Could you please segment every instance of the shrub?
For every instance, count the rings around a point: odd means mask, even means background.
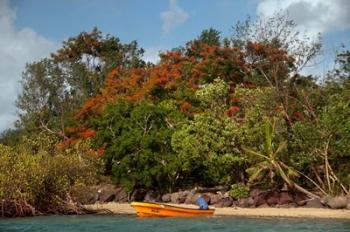
[[[234,184],[230,186],[232,187],[231,188],[229,194],[232,197],[236,199],[245,198],[249,196],[249,188],[242,184]]]
[[[34,215],[40,213],[69,213],[78,210],[77,204],[72,203],[75,198],[71,194],[71,190],[77,186],[84,186],[94,184],[97,179],[99,167],[92,158],[86,157],[86,155],[79,151],[83,146],[67,151],[60,151],[50,148],[50,152],[39,147],[40,143],[45,143],[46,137],[39,137],[40,139],[26,140],[25,144],[21,144],[15,147],[9,147],[0,144],[0,182],[1,216],[17,216]],[[31,150],[36,146],[38,150]]]

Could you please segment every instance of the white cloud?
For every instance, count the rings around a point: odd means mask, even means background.
[[[310,36],[318,35],[316,33],[325,33],[336,30],[350,29],[350,0],[262,0],[257,7],[257,14],[264,17],[268,17],[273,16],[274,13],[281,11],[288,12],[290,18],[294,20],[298,26],[302,31],[306,30]]]
[[[315,38],[320,33],[322,35],[334,33],[338,31],[346,30],[350,29],[350,0],[263,0],[258,3],[256,12],[258,16],[265,18],[273,16],[276,13],[282,13],[286,12],[290,18],[297,24],[297,30],[303,33],[311,38]],[[306,67],[302,70],[302,74],[310,74],[322,77],[334,66],[335,49],[331,49],[337,44],[324,44],[321,53],[313,62],[310,67]]]
[[[177,0],[170,0],[169,4],[169,10],[161,12],[160,16],[163,21],[162,30],[164,34],[168,34],[172,29],[179,26],[183,24],[187,21],[188,17],[188,13],[182,9],[177,5]]]
[[[11,127],[13,123],[17,118],[16,113],[15,101],[17,96],[20,92],[20,86],[19,82],[26,63],[34,61],[46,56],[51,52],[58,48],[58,45],[37,34],[36,32],[29,28],[24,28],[19,30],[15,28],[16,13],[10,6],[9,1],[5,0],[0,0],[0,79],[0,132],[5,129]]]

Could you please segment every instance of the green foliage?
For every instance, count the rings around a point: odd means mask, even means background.
[[[198,100],[201,104],[204,109],[209,109],[213,112],[217,113],[217,114],[221,113],[222,114],[225,109],[227,105],[227,100],[229,87],[227,83],[221,79],[217,78],[211,83],[203,86],[203,88],[196,91],[195,95]]]
[[[102,146],[106,143],[105,153],[103,157],[107,163],[107,171],[112,174],[115,180],[123,185],[128,191],[132,191],[135,187],[158,188],[169,188],[174,185],[177,175],[177,160],[175,155],[172,151],[170,144],[171,135],[182,122],[185,118],[182,114],[175,110],[175,105],[171,102],[162,102],[157,105],[145,102],[138,104],[127,103],[119,101],[107,108],[103,118],[96,122],[97,129],[96,146]]]
[[[173,149],[176,153],[181,164],[181,168],[185,175],[194,178],[195,181],[206,185],[214,185],[218,183],[224,184],[228,184],[232,182],[232,178],[237,178],[241,173],[242,169],[241,165],[244,159],[240,154],[239,147],[239,136],[238,125],[228,117],[223,114],[226,107],[226,102],[228,91],[228,85],[220,79],[216,79],[214,83],[206,85],[201,89],[196,92],[196,96],[202,106],[203,106],[205,113],[195,115],[193,120],[184,125],[173,134],[171,143]]]
[[[220,46],[220,32],[214,29],[214,28],[210,28],[206,30],[203,30],[200,35],[197,40],[200,42],[210,45]]]
[[[274,141],[275,133],[275,121],[265,121],[262,129],[264,132],[264,142],[261,151],[255,151],[251,149],[244,147],[243,149],[247,155],[251,156],[250,160],[257,160],[251,167],[246,170],[249,175],[249,181],[251,185],[255,182],[262,182],[276,184],[275,181],[276,181],[275,177],[279,177],[287,184],[291,187],[293,187],[293,183],[291,179],[292,178],[300,175],[292,168],[285,164],[282,160],[282,155],[285,150],[287,146],[287,142],[283,141],[276,145]]]
[[[236,120],[241,122],[238,128],[239,133],[238,133],[240,141],[240,146],[247,146],[251,148],[259,149],[259,144],[262,144],[264,141],[264,132],[261,128],[263,129],[266,118],[276,117],[278,119],[277,122],[279,126],[275,128],[279,135],[277,140],[282,140],[284,136],[286,128],[282,119],[282,115],[277,109],[280,107],[278,102],[276,100],[277,96],[276,89],[269,87],[260,87],[252,89],[237,86],[235,89],[235,97],[239,99],[240,110],[240,114],[236,115]]]
[[[22,131],[19,129],[8,129],[4,131],[0,134],[0,144],[6,145],[9,146],[15,146],[15,145],[20,143],[21,139],[21,135]]]
[[[3,212],[5,216],[20,216],[37,214],[38,212],[47,213],[59,212],[64,213],[69,200],[75,196],[70,194],[72,189],[76,186],[80,185],[90,185],[96,183],[98,172],[98,166],[93,159],[84,156],[83,150],[73,150],[64,152],[56,150],[54,154],[39,144],[52,143],[52,138],[44,137],[37,137],[35,141],[28,141],[15,147],[9,147],[0,144],[0,170],[3,170],[0,174],[0,198],[3,203]]]
[[[0,149],[0,197],[6,200],[9,212],[14,209],[15,203],[27,203],[42,211],[50,211],[52,207],[60,206],[77,189],[93,183],[102,164],[83,154],[92,154],[91,147],[99,151],[106,175],[110,175],[130,193],[137,188],[144,188],[170,191],[175,188],[199,185],[211,186],[221,184],[231,187],[231,195],[236,198],[244,197],[247,193],[246,186],[232,183],[260,184],[266,187],[279,187],[283,184],[312,196],[305,188],[317,188],[323,194],[347,193],[350,185],[349,151],[350,147],[350,112],[349,51],[338,53],[336,68],[322,85],[318,84],[312,76],[305,77],[297,73],[319,52],[319,42],[308,39],[302,42],[293,22],[281,14],[264,22],[259,19],[253,23],[250,19],[237,24],[232,38],[221,41],[219,31],[211,28],[202,32],[200,36],[186,44],[183,48],[164,53],[160,64],[148,65],[141,59],[143,52],[134,41],[125,45],[116,37],[103,35],[96,29],[88,33],[84,32],[64,42],[62,48],[48,58],[27,65],[22,78],[23,91],[17,100],[20,116],[19,130],[6,132],[2,135]],[[56,150],[57,143],[63,141],[70,145],[64,150]],[[83,139],[96,135],[91,142]],[[38,131],[46,131],[37,137]]]
[[[189,176],[194,177],[196,182],[199,182],[205,185],[214,185],[219,183],[226,184],[231,182],[233,177],[238,177],[242,170],[240,166],[244,159],[240,154],[235,141],[235,126],[232,121],[228,118],[224,120],[219,120],[212,116],[205,114],[200,115],[196,115],[193,121],[183,126],[173,134],[171,142],[172,147],[177,154],[183,172]]]
[[[21,110],[20,117],[21,123],[24,128],[30,131],[35,130],[43,126],[51,128],[54,127],[59,127],[61,115],[63,116],[67,105],[66,92],[65,88],[63,74],[56,63],[49,59],[45,59],[27,65],[22,77],[22,82],[23,92],[18,98],[16,103],[18,108]]]
[[[332,75],[336,77],[337,81],[344,82],[349,82],[350,80],[350,50],[343,50],[337,54],[336,61],[336,68],[332,71],[330,75]],[[345,48],[345,46],[342,47]]]
[[[345,83],[339,83],[337,79],[336,82],[330,82],[319,92],[319,98],[312,99],[317,105],[317,117],[315,120],[309,119],[302,122],[298,122],[293,125],[292,144],[291,163],[300,170],[304,170],[310,173],[311,176],[319,180],[319,185],[331,194],[339,193],[346,190],[340,188],[340,184],[345,182],[348,187],[350,177],[349,175],[350,167],[348,166],[349,156],[348,154],[350,141],[350,107],[349,102],[350,96],[349,87]],[[329,184],[327,172],[330,172],[335,182]],[[329,167],[325,166],[325,163],[329,163]],[[326,99],[321,101],[318,99]]]
[[[249,196],[249,188],[244,185],[240,184],[234,184],[230,186],[232,187],[231,188],[229,192],[229,195],[235,199],[245,198]]]
[[[51,58],[47,58],[27,65],[23,73],[21,82],[23,90],[16,102],[17,106],[20,111],[20,122],[18,127],[30,133],[36,133],[39,131],[44,131],[51,134],[55,134],[65,138],[65,128],[71,126],[75,126],[76,123],[73,117],[76,111],[88,98],[97,94],[105,83],[105,79],[110,71],[115,68],[120,67],[130,68],[135,67],[142,67],[146,64],[141,58],[144,51],[139,48],[136,41],[126,44],[121,43],[119,38],[111,36],[102,36],[102,33],[95,27],[90,33],[83,32],[75,37],[69,38],[63,42],[63,47],[51,55]]]

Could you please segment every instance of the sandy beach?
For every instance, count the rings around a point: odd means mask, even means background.
[[[350,210],[336,210],[330,209],[308,208],[237,208],[232,207],[228,208],[216,208],[215,212],[215,216],[232,216],[255,217],[281,217],[304,218],[318,218],[341,219],[350,219]],[[102,204],[85,205],[87,209],[106,211],[109,211],[114,214],[135,214],[135,210],[128,204],[114,203],[106,203]],[[192,208],[198,208],[194,205],[174,205],[176,206]]]

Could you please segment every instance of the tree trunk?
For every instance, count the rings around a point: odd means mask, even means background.
[[[310,192],[297,184],[293,182],[293,186],[292,187],[301,192],[307,195],[308,197],[313,198],[320,198],[320,197]]]
[[[313,198],[318,198],[320,197],[314,194],[302,187],[297,184],[288,177],[284,172],[280,166],[275,165],[275,167],[279,169],[280,171],[280,175],[287,185],[289,185],[289,187],[293,188],[307,195],[308,197]]]

